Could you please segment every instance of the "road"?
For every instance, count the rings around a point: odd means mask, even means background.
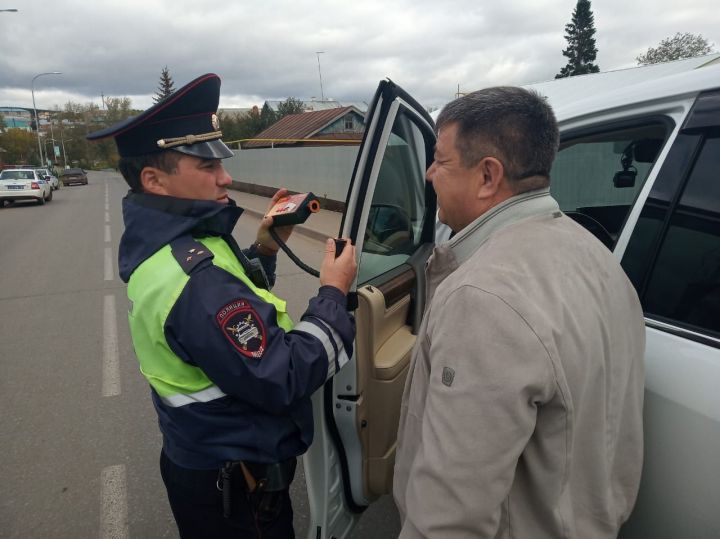
[[[158,469],[161,441],[147,383],[138,372],[127,325],[128,304],[124,285],[117,275],[117,248],[122,231],[121,200],[128,189],[119,174],[90,172],[88,186],[65,187],[54,193],[54,200],[42,207],[20,203],[0,209],[0,401],[0,445],[3,457],[0,487],[0,538],[178,538]],[[284,255],[280,256],[275,293],[288,301],[292,317],[297,320],[317,286],[316,279],[296,268]],[[398,516],[392,500],[387,495],[365,512],[352,537],[390,538],[398,535]],[[309,517],[302,471],[292,487],[297,537],[306,537]],[[318,267],[323,253],[323,244],[297,234],[289,242],[297,254],[312,266]],[[257,219],[245,214],[234,232],[241,246],[248,244],[255,234]]]

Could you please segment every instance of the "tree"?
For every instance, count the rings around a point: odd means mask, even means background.
[[[11,164],[26,164],[40,162],[37,143],[36,135],[32,132],[16,128],[10,128],[0,135],[0,145],[6,152],[3,156],[4,161]]]
[[[265,130],[277,121],[277,115],[274,110],[269,107],[271,106],[265,103],[260,113],[258,125],[258,130],[255,134]]]
[[[562,68],[555,78],[562,78],[572,76],[599,72],[599,68],[594,62],[598,53],[594,36],[596,32],[594,25],[594,16],[591,9],[591,2],[587,0],[579,0],[573,12],[571,22],[565,26],[565,37],[569,46],[561,52],[568,60],[567,65]]]
[[[288,115],[293,114],[303,113],[305,109],[304,102],[294,97],[290,97],[278,105],[277,119],[280,119]]]
[[[174,84],[173,80],[169,73],[167,66],[165,66],[161,72],[160,81],[160,85],[158,89],[155,97],[153,97],[154,102],[157,103],[168,97],[170,95],[175,91]]]
[[[694,57],[708,54],[713,52],[713,44],[709,43],[701,34],[683,33],[678,32],[672,37],[662,40],[656,48],[649,48],[645,54],[639,55],[636,59],[639,65],[647,65]]]

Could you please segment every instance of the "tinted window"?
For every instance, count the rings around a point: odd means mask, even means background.
[[[642,125],[636,125],[593,133],[564,137],[551,173],[551,192],[563,211],[589,230],[607,246],[613,248],[619,236],[626,218],[654,163],[667,138],[669,130],[667,124],[659,122]]]
[[[7,170],[0,173],[0,179],[31,179],[29,180],[35,179],[33,171],[17,170]]]
[[[646,313],[720,334],[720,138],[710,138],[705,141],[679,201],[672,215],[655,264],[650,276],[644,299]]]
[[[358,282],[363,283],[404,263],[422,242],[421,238],[426,216],[426,187],[425,174],[428,152],[426,140],[421,129],[415,124],[410,115],[401,108],[395,120],[383,157],[368,217],[358,271]]]

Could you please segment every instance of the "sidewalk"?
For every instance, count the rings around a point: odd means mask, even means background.
[[[294,233],[303,235],[319,241],[324,241],[329,237],[336,237],[339,233],[342,214],[337,212],[321,209],[318,213],[312,214],[304,224],[295,225]],[[235,200],[238,206],[242,207],[248,215],[261,219],[264,215],[270,202],[269,198],[234,190],[230,193],[230,197]]]

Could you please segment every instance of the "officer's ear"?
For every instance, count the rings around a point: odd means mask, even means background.
[[[141,184],[144,192],[159,195],[166,195],[168,194],[166,186],[167,180],[167,174],[155,167],[146,166],[141,171],[140,176]]]

